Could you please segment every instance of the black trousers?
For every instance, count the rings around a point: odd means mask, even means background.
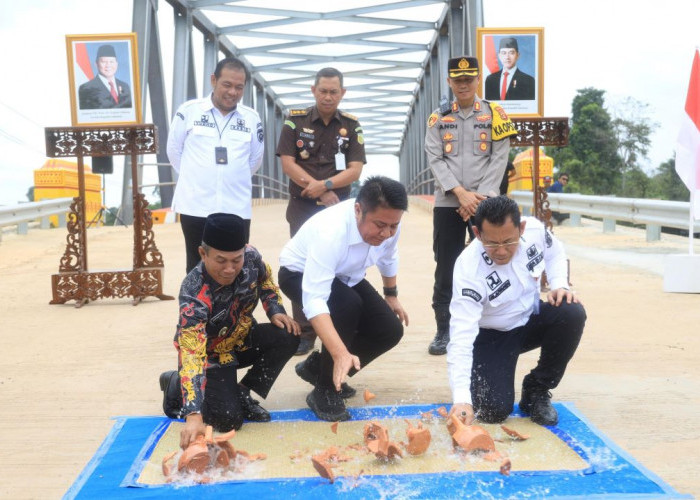
[[[454,207],[435,207],[433,211],[433,246],[434,258],[436,263],[432,304],[434,310],[448,311],[452,295],[453,272],[455,261],[466,246],[466,234],[472,235],[470,223],[465,221],[457,213]]]
[[[226,432],[232,429],[240,429],[244,420],[244,416],[239,397],[239,387],[237,377],[237,369],[251,367],[239,383],[265,398],[288,360],[294,355],[299,343],[299,338],[270,323],[254,324],[249,334],[251,346],[248,350],[235,353],[239,364],[206,369],[206,384],[202,409],[202,415],[204,422],[220,432]]]
[[[186,257],[186,274],[190,272],[201,260],[198,252],[198,248],[201,244],[206,218],[180,214],[180,222],[185,241]],[[244,219],[245,225],[245,242],[249,243],[250,225],[250,219]]]
[[[527,323],[521,327],[506,332],[481,328],[476,338],[473,349],[473,361],[471,385],[472,402],[477,416],[487,422],[500,422],[506,419],[513,409],[514,399],[514,380],[517,361],[521,354],[539,347],[541,351],[537,366],[526,375],[523,384],[524,388],[539,386],[548,389],[554,389],[562,379],[568,363],[575,353],[582,335],[586,319],[586,313],[582,305],[577,303],[562,303],[559,307],[552,306],[545,302],[540,302],[540,313],[532,315]]]
[[[332,283],[330,296],[327,303],[332,321],[341,339],[351,354],[358,356],[363,368],[372,361],[398,344],[403,335],[403,326],[400,320],[370,283],[364,279],[351,288],[336,278]],[[293,301],[302,302],[302,284],[303,274],[281,267],[278,278],[279,285],[284,294]],[[321,364],[318,385],[327,388],[333,387],[332,377],[333,362],[330,354],[324,345],[321,352]],[[352,370],[350,376],[356,372]]]

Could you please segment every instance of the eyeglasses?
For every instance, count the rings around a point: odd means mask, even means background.
[[[482,246],[487,249],[497,249],[503,247],[509,247],[511,246],[518,245],[520,242],[519,238],[518,240],[510,242],[506,242],[497,244],[486,244],[482,243]]]

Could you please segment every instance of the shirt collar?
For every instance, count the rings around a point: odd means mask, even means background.
[[[352,200],[347,200],[349,207],[346,220],[348,229],[348,244],[353,245],[361,243],[365,243],[358,229],[357,225],[357,221],[355,217],[355,199]]]
[[[317,120],[322,120],[320,114],[316,105],[315,104],[312,108],[311,113],[311,121],[314,122]],[[339,122],[340,120],[340,111],[341,110],[337,109],[331,121],[336,118]]]

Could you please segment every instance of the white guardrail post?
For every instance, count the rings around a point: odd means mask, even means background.
[[[648,199],[618,198],[610,196],[599,196],[563,193],[548,193],[549,208],[553,211],[570,214],[570,221],[572,226],[581,226],[581,216],[603,219],[603,232],[614,232],[617,221],[623,221],[646,226],[646,241],[659,241],[662,227],[667,227],[687,230],[690,206],[688,202],[669,201]],[[528,191],[515,191],[508,194],[523,208],[523,213],[530,213],[533,205],[532,193]],[[700,233],[700,221],[694,221],[693,233]]]
[[[17,225],[17,234],[27,234],[29,226],[29,222],[39,219],[41,229],[50,228],[49,216],[57,215],[59,227],[66,227],[66,215],[74,198],[67,197],[35,202],[22,203],[11,206],[0,206],[0,229],[4,227]],[[2,237],[2,231],[0,230],[0,241]]]

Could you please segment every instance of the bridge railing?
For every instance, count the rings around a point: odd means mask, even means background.
[[[74,198],[67,197],[35,202],[21,203],[16,205],[0,207],[0,241],[2,237],[1,228],[9,226],[17,226],[17,234],[27,234],[30,222],[40,220],[40,228],[50,228],[49,216],[58,215],[59,226],[65,227],[66,223],[66,215]]]
[[[569,213],[571,225],[576,226],[581,225],[581,216],[603,219],[603,232],[614,232],[617,220],[646,226],[646,241],[656,241],[660,239],[662,227],[674,228],[687,230],[689,226],[689,202],[685,202],[629,198],[623,198],[563,193],[548,193],[549,209],[555,212]],[[531,210],[533,205],[533,196],[531,191],[515,191],[508,194],[521,206]],[[700,233],[700,221],[695,221],[693,227],[693,233]]]

